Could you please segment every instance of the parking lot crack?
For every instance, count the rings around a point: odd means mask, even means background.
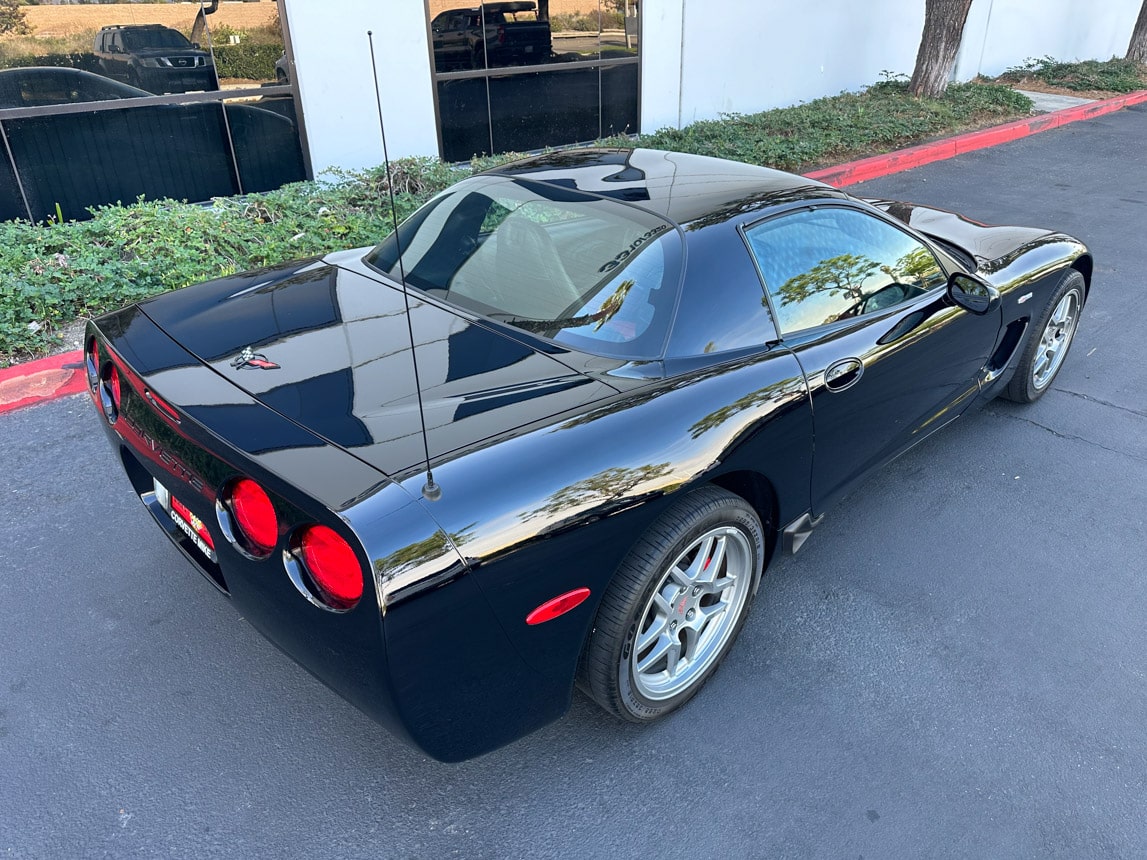
[[[1104,451],[1130,458],[1139,462],[1147,462],[1147,458],[1124,450],[1107,446],[1081,436],[1062,432],[1032,419],[1017,415],[985,409],[983,413],[996,417],[1000,417],[1019,421],[1030,424],[1047,432],[1058,438],[1069,441],[1077,441]]]
[[[1100,405],[1108,407],[1132,414],[1140,417],[1147,418],[1147,411],[1139,410],[1117,404],[1079,392],[1074,391],[1064,388],[1057,388],[1056,390],[1085,400]]]

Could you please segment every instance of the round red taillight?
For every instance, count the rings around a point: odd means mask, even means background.
[[[243,539],[248,545],[244,548],[251,554],[264,557],[270,554],[277,542],[279,529],[278,518],[271,500],[261,486],[253,480],[246,478],[241,478],[232,485],[228,494],[228,505]]]
[[[318,592],[317,597],[332,608],[346,610],[357,604],[363,593],[363,573],[357,557],[351,546],[333,530],[323,525],[310,525],[303,530],[299,539],[299,550],[305,567]]]

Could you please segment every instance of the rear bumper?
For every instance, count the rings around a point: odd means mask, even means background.
[[[502,630],[470,571],[420,502],[373,469],[267,409],[206,368],[134,307],[89,325],[88,337],[96,337],[103,362],[112,358],[121,371],[121,405],[114,422],[98,417],[135,492],[162,530],[194,567],[235,603],[245,619],[300,665],[400,738],[441,761],[464,760],[501,746],[555,719],[567,709],[572,691],[568,679],[547,678],[527,667]],[[317,521],[342,533],[357,549],[366,579],[363,601],[347,612],[326,611],[303,598],[288,571],[285,558],[293,528]],[[257,480],[271,496],[281,521],[279,544],[267,559],[252,559],[230,544],[218,521],[216,501],[225,486],[239,474]],[[384,610],[379,595],[383,577],[399,559],[411,559],[408,575],[434,583],[434,587]],[[212,559],[176,523],[156,495],[156,481],[206,525],[216,558]],[[178,423],[152,406],[147,393],[175,406]],[[100,411],[98,390],[91,393]]]

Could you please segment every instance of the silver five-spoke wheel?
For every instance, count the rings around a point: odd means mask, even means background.
[[[748,595],[752,576],[753,553],[746,535],[739,528],[724,526],[709,530],[694,542],[671,563],[641,613],[638,633],[630,655],[634,683],[639,693],[651,700],[664,700],[684,690],[713,663],[734,631],[736,621]]]
[[[755,509],[742,497],[713,485],[689,492],[667,510],[638,539],[614,575],[603,596],[579,666],[578,684],[605,709],[626,720],[649,722],[682,705],[699,690],[729,650],[744,621],[760,580],[765,550],[764,530]]]
[[[1016,368],[1002,395],[1021,404],[1034,402],[1052,388],[1052,383],[1061,369],[1073,339],[1086,296],[1086,283],[1081,273],[1073,268],[1064,272],[1040,314],[1032,319],[1023,351],[1017,360]]]
[[[1075,330],[1079,314],[1080,304],[1080,294],[1072,289],[1061,297],[1050,316],[1040,338],[1039,345],[1032,367],[1032,383],[1036,389],[1043,389],[1056,374],[1065,356]]]

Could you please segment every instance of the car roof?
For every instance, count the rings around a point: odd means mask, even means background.
[[[846,194],[816,180],[763,167],[703,156],[649,149],[565,149],[495,167],[485,172],[547,183],[624,201],[654,212],[672,222],[683,225],[712,220],[722,222],[745,212],[754,212],[784,203],[813,198],[847,198]]]
[[[166,25],[155,23],[150,24],[111,25],[102,27],[100,31],[121,30],[138,30],[167,29],[174,29]]]

